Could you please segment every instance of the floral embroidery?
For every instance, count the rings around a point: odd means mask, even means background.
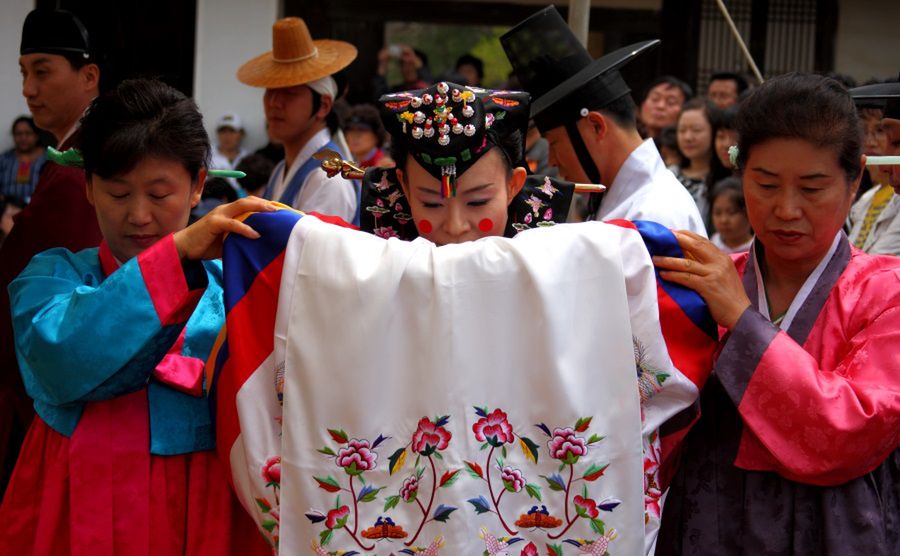
[[[280,515],[277,509],[280,503],[279,496],[281,477],[281,456],[274,456],[267,459],[261,470],[261,476],[266,482],[267,488],[273,488],[274,505],[267,497],[259,497],[255,499],[257,506],[263,515],[261,526],[267,533],[266,537],[272,546],[277,548],[279,539]]]
[[[394,230],[392,226],[384,226],[373,229],[373,234],[384,239],[396,238],[400,237],[398,233]]]
[[[322,523],[325,529],[320,532],[318,544],[313,546],[317,553],[331,542],[336,532],[344,531],[363,550],[372,550],[375,546],[364,543],[357,534],[360,522],[359,505],[375,501],[384,487],[377,487],[365,481],[364,474],[375,469],[377,465],[378,455],[375,449],[389,438],[379,435],[372,444],[366,439],[351,439],[347,433],[340,429],[328,429],[329,436],[341,447],[336,451],[327,445],[317,451],[333,460],[335,465],[343,470],[348,478],[346,484],[331,475],[313,477],[319,487],[327,492],[337,494],[334,507],[326,512],[314,509],[304,515],[314,524]],[[352,508],[347,504],[342,504],[341,493],[349,493],[352,504]],[[361,487],[357,493],[357,485]]]
[[[607,531],[600,514],[613,511],[622,502],[610,497],[600,499],[591,495],[589,485],[603,476],[609,464],[585,463],[586,456],[604,437],[589,433],[592,417],[578,418],[572,427],[550,428],[542,423],[535,426],[547,436],[546,454],[560,464],[559,472],[540,476],[550,489],[546,496],[540,485],[528,482],[528,463],[537,465],[542,446],[517,432],[507,413],[501,408],[476,407],[472,433],[487,455],[482,462],[464,460],[464,468],[443,468],[444,453],[453,443],[453,433],[448,429],[449,415],[420,418],[406,445],[395,450],[387,459],[388,474],[397,477],[393,493],[387,491],[377,515],[363,519],[364,505],[374,501],[389,487],[375,485],[363,478],[383,464],[378,448],[391,438],[379,435],[373,443],[365,438],[352,438],[342,429],[327,429],[337,447],[326,446],[318,450],[344,473],[337,475],[314,476],[317,486],[335,496],[333,507],[321,510],[314,509],[305,514],[311,523],[321,526],[318,538],[310,545],[317,556],[347,556],[374,551],[377,542],[402,542],[404,547],[392,553],[409,555],[439,556],[445,543],[440,534],[424,547],[416,544],[426,525],[431,522],[446,523],[458,508],[441,502],[438,492],[455,484],[463,471],[486,486],[486,493],[467,500],[477,514],[494,514],[502,530],[499,535],[484,526],[479,535],[484,542],[485,555],[512,556],[515,543],[523,542],[524,546],[515,553],[521,556],[564,556],[564,545],[577,548],[578,554],[593,556],[606,554],[610,542],[617,537],[614,529]],[[501,503],[507,492],[509,497],[525,494],[539,503],[520,515],[512,525],[546,536],[548,542],[542,548],[518,535],[504,515]],[[262,475],[277,496],[281,478],[281,459],[273,456],[263,466]],[[421,516],[409,524],[399,524],[388,513],[402,503],[417,508]],[[566,533],[580,520],[585,520],[595,535],[593,539],[565,538]],[[509,447],[517,445],[524,457],[526,466],[506,464]],[[339,536],[359,550],[329,552],[328,546]],[[658,448],[645,463],[645,483],[655,480],[652,456],[658,456]],[[277,526],[277,513],[267,501],[260,499],[258,503],[263,512],[274,513],[272,530]],[[403,473],[406,463],[413,459],[411,472]],[[363,520],[372,525],[361,527]]]
[[[659,521],[661,512],[660,501],[662,494],[659,484],[660,457],[661,453],[660,443],[658,431],[654,431],[649,437],[645,439],[644,456],[644,467],[643,471],[644,481],[644,489],[645,523],[649,523],[651,519]]]

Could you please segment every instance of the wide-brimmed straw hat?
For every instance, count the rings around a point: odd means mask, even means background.
[[[242,65],[237,72],[238,81],[254,87],[271,88],[288,87],[305,84],[333,74],[348,66],[357,57],[357,49],[348,42],[324,39],[313,40],[304,21],[296,17],[288,17],[275,22],[272,29],[273,43],[273,50],[256,57]]]

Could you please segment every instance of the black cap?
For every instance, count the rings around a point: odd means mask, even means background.
[[[521,84],[532,96],[531,115],[541,131],[546,131],[577,120],[581,115],[581,108],[601,108],[630,93],[630,89],[617,69],[659,44],[659,40],[642,41],[615,51],[595,60],[578,40],[555,8],[549,6],[518,24],[499,39]]]
[[[28,14],[23,25],[22,38],[20,48],[20,55],[36,53],[46,53],[62,55],[79,55],[85,59],[89,59],[93,56],[92,48],[87,30],[80,20],[73,14],[67,11],[59,10],[35,9]]]
[[[391,134],[393,144],[401,144],[430,174],[438,179],[448,177],[455,183],[456,176],[461,175],[493,147],[488,130],[493,130],[492,135],[504,137],[520,129],[523,143],[528,121],[529,96],[526,92],[489,90],[448,82],[441,82],[431,87],[382,96],[379,100],[379,107],[385,128]]]
[[[892,83],[882,83],[862,86],[850,89],[850,94],[858,104],[862,101],[884,101],[884,118],[900,119],[900,82],[894,82]]]

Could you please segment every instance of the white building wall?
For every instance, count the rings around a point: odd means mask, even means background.
[[[34,0],[1,0],[0,5],[0,153],[12,147],[11,125],[16,116],[29,114],[27,105],[22,95],[22,81],[18,63],[22,27],[25,17],[35,6]]]
[[[896,77],[900,68],[900,3],[896,0],[839,0],[839,19],[836,40],[835,71],[850,75],[861,83],[873,77],[883,78]]]
[[[280,15],[281,5],[280,0],[198,0],[195,48],[194,97],[202,112],[211,139],[215,144],[215,121],[224,113],[235,112],[241,117],[247,132],[244,142],[245,147],[252,151],[264,145],[267,141],[262,103],[263,90],[241,84],[235,76],[238,68],[246,61],[271,49],[271,26]]]

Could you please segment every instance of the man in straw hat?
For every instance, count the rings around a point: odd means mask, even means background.
[[[48,162],[44,167],[30,203],[17,217],[15,226],[0,251],[0,384],[0,493],[1,497],[20,442],[33,414],[31,403],[22,384],[15,355],[7,286],[24,268],[36,253],[55,247],[65,247],[73,252],[99,244],[101,237],[95,214],[85,195],[86,183],[83,170]],[[65,11],[37,9],[28,14],[23,24],[19,63],[22,76],[22,92],[37,125],[53,134],[58,142],[57,149],[64,150],[74,145],[81,116],[100,91],[101,72],[98,52],[85,27],[75,15]]]
[[[340,217],[348,221],[358,221],[357,213],[359,190],[354,183],[339,176],[328,178],[313,155],[326,148],[346,156],[335,137],[339,133],[337,118],[332,110],[339,93],[338,85],[333,75],[349,65],[356,58],[356,48],[346,42],[330,40],[313,40],[304,21],[294,16],[276,21],[273,27],[273,50],[251,59],[239,68],[237,78],[244,84],[265,89],[264,108],[270,135],[284,144],[285,159],[275,167],[265,192],[265,197],[305,211],[315,211]]]
[[[550,145],[551,163],[558,166],[563,178],[577,182],[602,183],[609,188],[604,194],[592,196],[591,219],[602,220],[614,219],[651,220],[674,229],[687,229],[706,236],[705,227],[693,199],[665,166],[651,139],[643,142],[636,128],[635,107],[629,88],[618,69],[636,57],[659,44],[658,39],[631,45],[594,60],[574,35],[554,7],[548,7],[526,19],[501,37],[501,43],[521,84],[533,97],[531,116]]]

